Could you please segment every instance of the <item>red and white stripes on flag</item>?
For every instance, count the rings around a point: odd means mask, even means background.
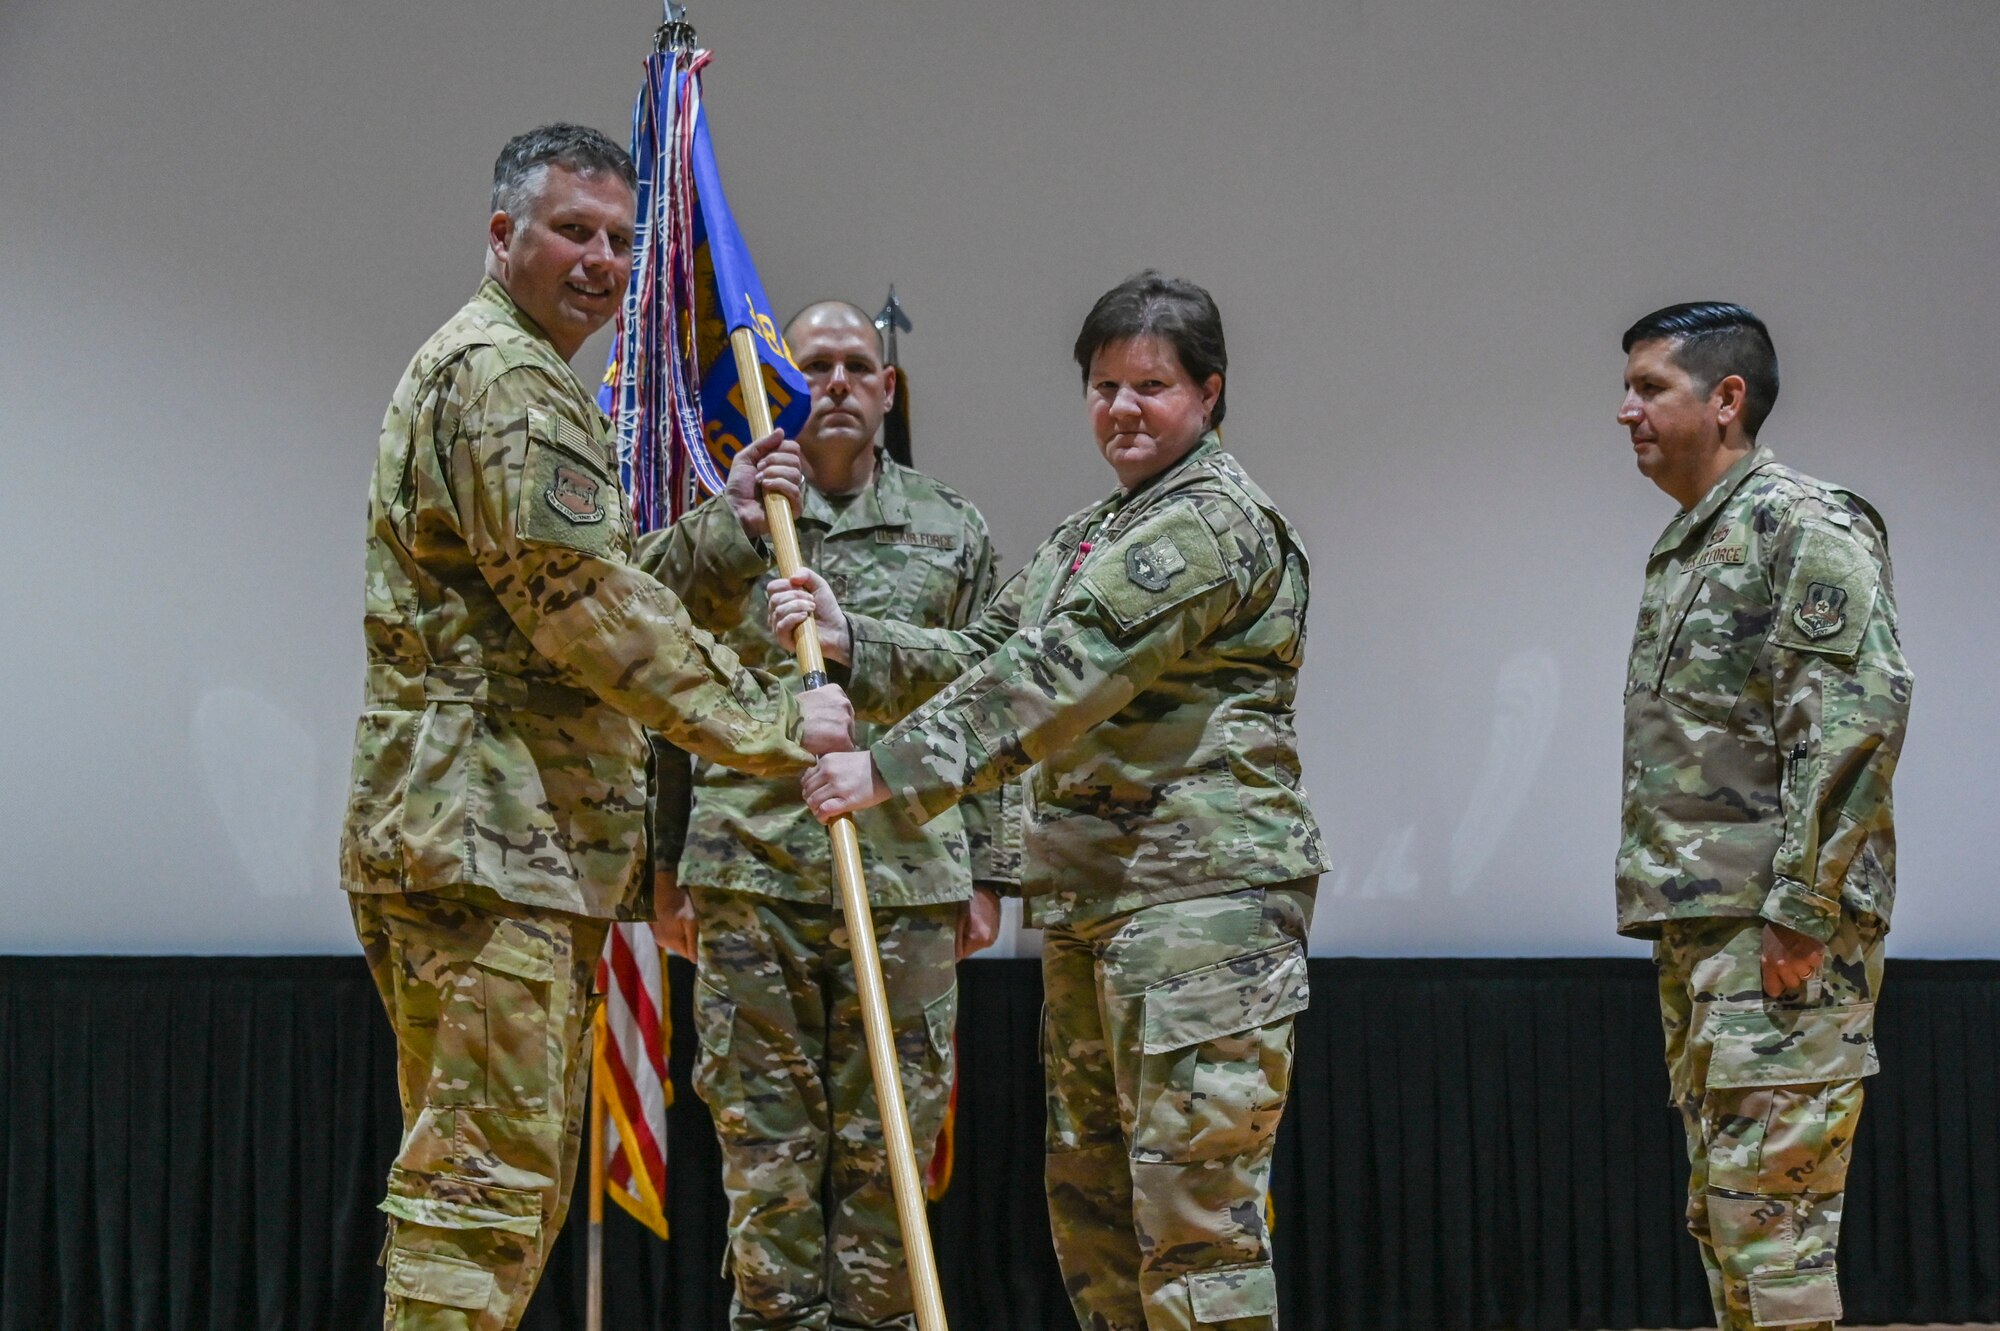
[[[627,1212],[662,1239],[669,1237],[663,1202],[666,1194],[667,1110],[674,1100],[666,1062],[671,1033],[664,959],[647,925],[623,923],[612,925],[600,969],[600,985],[606,996],[596,1022],[595,1071],[605,1104],[605,1174],[607,1191]]]

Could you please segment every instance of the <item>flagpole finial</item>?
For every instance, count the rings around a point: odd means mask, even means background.
[[[663,0],[663,22],[656,31],[654,42],[656,54],[685,54],[692,51],[696,44],[696,33],[694,28],[687,18],[686,7],[671,0]]]
[[[897,331],[912,331],[913,325],[897,295],[892,282],[885,304],[873,319],[874,325],[884,338],[886,355],[889,363],[899,364],[897,352]]]

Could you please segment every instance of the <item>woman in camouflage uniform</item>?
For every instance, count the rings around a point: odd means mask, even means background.
[[[784,638],[812,614],[829,657],[848,664],[857,715],[894,717],[929,699],[863,752],[827,757],[806,779],[807,801],[823,820],[899,797],[920,823],[972,794],[1028,774],[1023,887],[1029,922],[1045,930],[1047,1181],[1054,1242],[1080,1326],[1110,1330],[1276,1327],[1276,1290],[1265,1218],[1272,1144],[1289,1088],[1293,1016],[1307,1004],[1305,941],[1323,850],[1300,784],[1293,708],[1304,643],[1308,567],[1297,533],[1220,445],[1227,352],[1214,300],[1198,286],[1148,271],[1104,294],[1074,345],[1094,434],[1120,488],[1065,522],[970,626],[952,632],[842,614],[817,574],[772,586],[772,625]]]

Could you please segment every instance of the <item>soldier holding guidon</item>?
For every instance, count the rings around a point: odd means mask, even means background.
[[[1079,1325],[1092,1331],[1275,1328],[1278,1308],[1265,1215],[1272,1145],[1289,1090],[1293,1017],[1307,1005],[1305,942],[1323,850],[1300,783],[1293,708],[1305,634],[1308,564],[1294,529],[1219,443],[1227,360],[1220,317],[1206,290],[1149,271],[1104,294],[1074,345],[1093,430],[1120,488],[1063,523],[987,608],[962,630],[923,628],[843,608],[816,573],[772,584],[771,612],[781,640],[811,615],[829,658],[848,662],[857,714],[886,720],[929,698],[862,752],[824,757],[804,783],[808,802],[822,820],[894,801],[917,823],[937,818],[964,798],[1029,773],[1022,882],[1030,922],[1045,929],[1047,1187],[1056,1250]]]
[[[609,921],[650,916],[648,726],[702,756],[775,778],[804,769],[811,753],[845,743],[850,717],[837,688],[814,691],[798,702],[691,624],[674,594],[633,565],[632,528],[607,423],[568,361],[619,306],[631,266],[635,176],[628,154],[593,129],[554,124],[509,141],[495,165],[485,281],[470,302],[421,347],[394,393],[381,433],[371,493],[365,593],[366,685],[342,845],[342,874],[359,935],[396,1034],[405,1131],[388,1179],[385,1326],[393,1331],[500,1331],[517,1326],[563,1220],[577,1166],[595,970]],[[796,502],[797,451],[773,438],[754,445],[745,467],[765,461],[765,481]]]
[[[1640,471],[1682,506],[1651,552],[1626,684],[1623,828],[1617,870],[1620,933],[1654,939],[1671,1087],[1685,1124],[1691,1168],[1687,1225],[1699,1242],[1721,1331],[1768,1325],[1828,1329],[1842,1314],[1834,1259],[1864,1078],[1877,1071],[1872,1029],[1894,896],[1895,842],[1890,786],[1906,727],[1913,678],[1900,647],[1884,521],[1863,498],[1782,466],[1756,436],[1778,393],[1777,362],[1765,324],[1737,305],[1670,306],[1639,321],[1624,335],[1626,392],[1617,420],[1629,430]]]
[[[745,774],[705,760],[695,766],[695,799],[685,850],[668,846],[659,881],[661,943],[696,962],[697,1088],[715,1119],[730,1202],[729,1262],[735,1282],[734,1328],[913,1328],[913,1298],[890,1187],[883,1128],[868,1066],[856,979],[836,901],[828,836],[801,802],[798,780]],[[982,515],[954,490],[890,459],[875,441],[897,385],[869,316],[846,302],[822,302],[806,308],[785,328],[787,346],[812,388],[812,409],[799,439],[807,480],[797,518],[802,553],[854,611],[949,630],[967,625],[997,585],[997,560]],[[991,942],[999,917],[995,888],[1018,878],[1017,812],[1003,803],[1004,787],[924,822],[897,805],[860,811],[856,823],[868,853],[868,891],[920,1169],[926,1167],[951,1096],[957,958]],[[737,471],[730,489],[686,515],[640,560],[743,660],[788,681],[799,673],[790,651],[777,646],[767,622],[764,584],[771,562],[749,525],[762,514],[751,477]]]

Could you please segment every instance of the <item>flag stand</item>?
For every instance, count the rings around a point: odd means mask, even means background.
[[[603,1331],[603,1238],[606,1171],[605,1152],[605,1109],[603,1095],[603,1079],[598,1075],[597,1058],[593,1055],[590,1079],[588,1234],[587,1252],[586,1331]],[[602,1014],[600,1010],[592,1048],[604,1037]]]
[[[864,1035],[884,1131],[892,1186],[920,1331],[948,1331],[927,1220],[923,1182],[918,1172],[866,889],[857,828],[849,815],[828,823],[833,862],[861,1003]],[[774,427],[753,331],[738,327],[730,333],[744,409],[753,439],[768,435]],[[783,496],[766,493],[764,502],[779,573],[789,578],[803,567],[791,506]],[[813,621],[809,618],[797,631],[795,650],[807,689],[826,683],[824,660]]]

